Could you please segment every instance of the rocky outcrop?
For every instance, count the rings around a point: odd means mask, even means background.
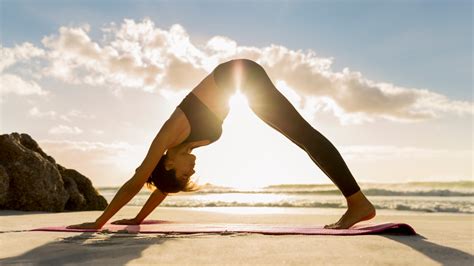
[[[0,206],[3,206],[6,202],[7,198],[7,194],[9,187],[9,177],[4,167],[0,165]]]
[[[89,179],[73,169],[68,169],[56,163],[55,159],[44,152],[39,146],[36,141],[26,134],[15,133],[0,135],[0,209],[9,209],[29,211],[49,211],[53,212],[68,211],[99,210],[103,210],[107,206],[107,202],[103,196],[99,195]]]

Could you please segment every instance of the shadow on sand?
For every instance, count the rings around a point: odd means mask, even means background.
[[[167,241],[182,237],[189,237],[189,234],[174,234],[170,235],[164,234],[153,235],[143,234],[91,233],[81,233],[83,234],[58,239],[17,256],[8,258],[0,259],[0,265],[11,264],[43,264],[52,265],[75,264],[93,264],[97,265],[113,263],[117,265],[123,265],[133,260],[142,257],[141,253],[149,246],[162,244]],[[382,234],[380,236],[396,241],[413,249],[443,265],[472,265],[473,259],[472,255],[463,251],[431,242],[421,235],[414,235],[408,236],[404,235]],[[207,234],[194,234],[194,236],[201,235],[209,235]]]
[[[403,236],[405,235],[394,235],[384,234],[383,236],[387,238],[405,245],[415,250],[437,262],[443,265],[473,265],[474,257],[470,254],[460,250],[450,247],[445,246],[431,242],[427,241],[427,238],[421,235]]]
[[[116,265],[124,265],[130,261],[140,257],[143,250],[152,245],[159,245],[173,238],[166,235],[157,235],[113,234],[93,233],[89,232],[73,236],[58,239],[33,249],[18,256],[0,259],[0,265],[17,264],[36,264],[53,265],[76,264],[99,265],[109,265],[112,263]]]
[[[35,211],[25,211],[11,210],[7,210],[1,209],[0,216],[14,216],[27,215],[42,214],[49,213],[56,214],[53,212]],[[57,213],[59,213],[58,211]]]

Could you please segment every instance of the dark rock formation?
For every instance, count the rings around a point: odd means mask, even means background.
[[[3,206],[6,202],[7,198],[7,194],[9,187],[9,177],[4,167],[0,165],[0,206]]]
[[[29,211],[51,211],[55,212],[66,211],[101,210],[105,209],[107,203],[104,197],[98,194],[89,179],[73,169],[68,169],[56,163],[53,157],[47,155],[29,135],[15,133],[0,135],[0,209],[9,209]]]

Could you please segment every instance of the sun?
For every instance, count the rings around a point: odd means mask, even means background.
[[[235,110],[237,112],[241,113],[245,110],[249,108],[248,105],[248,101],[244,94],[239,91],[241,90],[237,90],[235,94],[231,97],[229,99],[229,105],[231,109],[231,110]]]

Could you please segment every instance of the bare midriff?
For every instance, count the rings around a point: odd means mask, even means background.
[[[215,83],[211,72],[201,83],[192,90],[192,93],[198,97],[201,101],[204,104],[219,118],[223,121],[227,116],[230,110],[229,101],[234,92],[225,91],[217,87]]]

